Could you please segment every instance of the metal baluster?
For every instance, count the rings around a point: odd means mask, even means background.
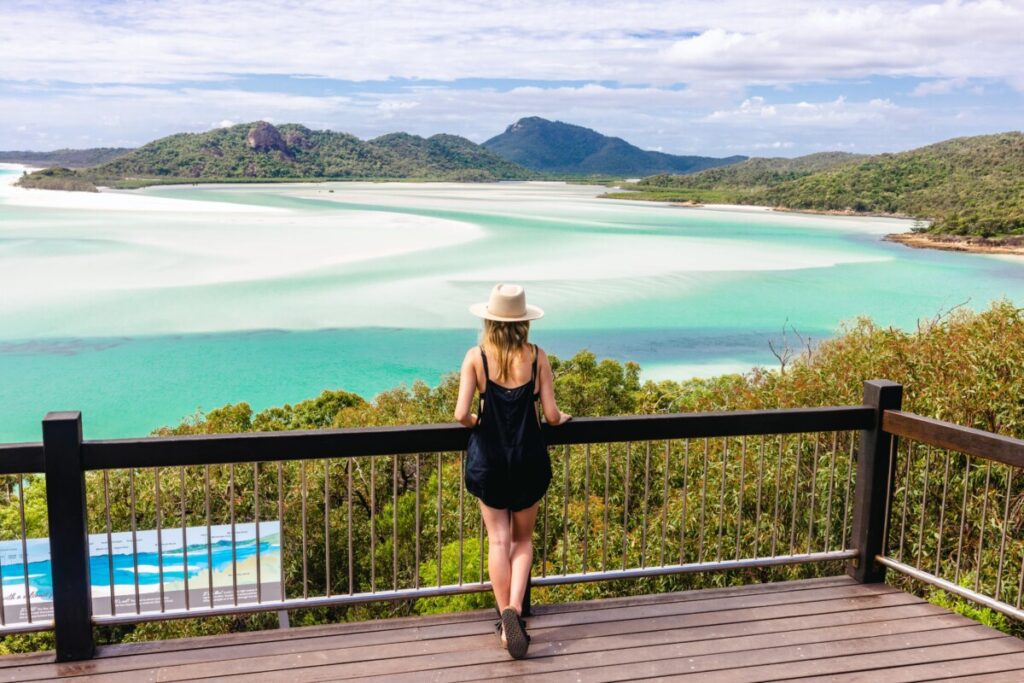
[[[307,524],[307,498],[308,494],[307,481],[307,462],[303,459],[300,463],[301,507],[302,526],[301,530],[302,550],[303,588],[303,598],[308,599],[308,573]]]
[[[728,441],[728,437],[723,437],[722,458],[722,465],[720,481],[720,496],[718,512],[719,521],[717,546],[716,555],[716,562],[721,561],[722,553],[724,524],[725,506],[725,486],[727,475]]]
[[[465,458],[465,454],[463,451],[460,455],[459,505],[459,556],[458,579],[458,585],[462,585],[463,581],[464,559],[464,482],[465,474],[464,470]],[[547,518],[546,495],[545,496],[543,554],[544,559],[542,564],[546,566],[546,553],[547,549],[546,526]]]
[[[910,477],[911,461],[913,457],[913,442],[907,439],[907,457],[906,466],[904,474],[904,492],[901,519],[899,553],[899,558],[902,562],[904,557],[905,540],[906,522],[908,503],[910,492]]]
[[[187,532],[186,501],[185,468],[181,466],[180,471],[181,505],[182,541],[184,590],[185,606],[186,611],[190,609],[188,547]],[[104,473],[106,476],[106,469]]]
[[[608,539],[609,517],[608,511],[609,505],[609,483],[610,475],[611,443],[606,444],[606,459],[603,514],[603,531],[602,554],[602,571],[607,571],[607,551]]]
[[[546,577],[548,548],[548,519],[549,497],[546,492],[542,499],[543,505],[542,550],[542,557],[541,576]]]
[[[397,526],[398,508],[398,460],[399,456],[397,454],[392,456],[392,491],[393,495],[392,518],[392,530],[393,534],[392,539],[393,579],[393,590],[398,590],[398,572],[397,568],[398,542]]]
[[[812,465],[811,488],[809,511],[809,524],[807,554],[809,554],[813,551],[814,531],[814,525],[816,509],[815,507],[817,480],[818,462],[820,455],[820,434],[815,432],[814,439],[813,460]]]
[[[155,501],[155,518],[157,535],[158,555],[158,565],[160,608],[161,613],[165,611],[165,592],[163,562],[162,535],[162,518],[160,482],[160,468],[155,468],[154,473]]]
[[[994,596],[996,601],[1000,600],[1003,570],[1004,566],[1006,539],[1006,532],[1010,522],[1009,516],[1011,492],[1014,468],[1008,467],[1007,485],[1005,494],[1004,511],[1000,545],[998,570],[997,573],[995,594]]]
[[[756,496],[757,500],[756,505],[754,542],[753,557],[759,557],[759,546],[761,523],[763,482],[764,470],[764,457],[766,436],[761,434],[759,453],[758,475],[757,480]]]
[[[440,588],[442,584],[442,484],[442,456],[440,452],[437,453],[437,584]]]
[[[278,539],[280,564],[279,569],[280,592],[282,601],[286,599],[285,573],[283,564],[285,555],[285,517],[284,513],[283,472],[283,462],[278,460],[277,465],[278,510],[279,530]]]
[[[681,490],[682,502],[681,509],[679,565],[685,564],[684,552],[685,546],[685,537],[687,512],[688,486],[689,444],[689,439],[684,439],[684,471],[683,482]]]
[[[702,563],[704,554],[706,507],[706,491],[708,471],[709,439],[705,437],[704,444],[703,469],[701,495],[700,526],[700,533],[698,553],[698,563]]]
[[[992,461],[986,461],[986,472],[982,511],[981,523],[979,527],[979,532],[974,589],[977,593],[979,589],[982,566],[981,562],[983,545],[985,534],[985,529],[988,501],[990,493],[990,485],[991,465]]]
[[[260,512],[259,462],[253,462],[253,481],[254,497],[253,510],[255,525],[255,537],[256,577],[257,603],[262,603],[261,558]]]
[[[741,452],[739,482],[737,505],[737,527],[735,549],[735,559],[739,560],[741,552],[741,543],[743,520],[743,504],[745,496],[745,490],[744,486],[745,480],[745,464],[747,445],[747,437],[744,435],[741,442]]]
[[[802,449],[803,434],[798,434],[796,456],[795,461],[793,495],[791,501],[792,509],[791,522],[790,556],[795,554],[796,525],[798,502],[798,491],[800,468]]]
[[[582,573],[586,574],[588,567],[588,548],[589,526],[589,491],[590,469],[590,444],[585,444],[584,504],[582,550]]]
[[[479,535],[479,583],[484,584],[484,525],[482,513],[481,503],[478,507],[479,519],[479,525],[478,529]]]
[[[919,526],[918,549],[916,559],[916,566],[922,566],[921,559],[923,550],[924,538],[924,530],[927,505],[927,497],[930,479],[930,465],[931,447],[926,445],[925,454],[925,461],[924,484],[922,492],[920,521]]]
[[[971,463],[970,455],[964,454],[965,462],[965,468],[962,481],[963,485],[961,513],[960,518],[960,530],[957,550],[957,554],[954,583],[959,583],[963,542],[966,523],[967,501]]]
[[[665,567],[666,536],[667,530],[667,514],[669,490],[669,460],[670,442],[666,440],[665,445],[663,472],[664,488],[662,502],[661,541],[661,549],[660,553],[659,566]]]
[[[108,550],[107,558],[108,560],[108,573],[110,594],[109,599],[111,615],[116,615],[114,571],[114,566],[112,544],[112,526],[110,510],[109,485],[109,477],[108,470],[103,470],[102,474],[106,529],[106,535]],[[26,599],[29,595],[29,591],[26,589]],[[2,604],[0,604],[0,609],[2,609]]]
[[[838,441],[838,432],[833,432],[833,439],[830,457],[829,474],[828,494],[827,499],[825,543],[824,552],[829,552],[831,543],[832,526],[831,528],[832,514],[835,466],[836,456]],[[885,519],[887,526],[888,518],[888,499],[887,501],[887,511]],[[890,486],[887,490],[892,490]],[[883,534],[883,538],[887,537]]]
[[[208,587],[208,600],[210,608],[214,607],[215,601],[214,597],[213,574],[212,549],[212,533],[211,516],[210,493],[210,465],[205,465],[204,470],[204,477],[205,489],[204,493],[205,511],[205,515],[207,538],[207,565]]]
[[[776,552],[778,536],[781,481],[781,476],[783,461],[784,435],[779,434],[779,450],[775,486],[775,492],[774,511],[772,529],[772,533],[771,556],[776,556]]]
[[[418,569],[420,565],[420,545],[421,523],[421,512],[420,514],[421,503],[420,498],[421,490],[420,486],[421,482],[420,472],[421,462],[421,454],[416,452],[415,459],[415,554],[413,576],[414,584],[414,588],[419,588],[419,573]]]
[[[24,488],[25,474],[18,474],[18,480],[19,492],[18,496],[19,500],[19,510],[21,537],[22,558],[25,594],[27,618],[28,624],[33,622],[29,573],[29,567],[27,545],[27,530],[24,499]],[[0,590],[0,624],[5,624],[5,608],[3,603],[2,590]]]
[[[562,548],[561,569],[563,575],[568,573],[567,568],[568,523],[569,473],[569,445],[565,445],[563,449],[564,490],[563,497],[563,531]]]
[[[623,569],[627,569],[627,557],[629,533],[628,521],[629,503],[631,451],[631,442],[626,441],[626,448],[625,474],[624,485],[623,531]]]
[[[849,432],[850,446],[848,455],[846,483],[846,489],[843,508],[844,513],[842,533],[843,549],[847,548],[850,537],[847,532],[850,509],[849,502],[852,485],[853,475],[853,470],[852,466],[854,457],[855,447],[855,432]]]
[[[235,506],[235,464],[229,465],[229,503],[232,557],[232,579],[233,605],[238,606],[237,566],[237,544],[236,529]]]
[[[649,474],[650,466],[651,446],[650,441],[646,441],[646,445],[644,478],[644,497],[642,511],[641,542],[640,555],[640,567],[646,567],[646,546],[647,516],[649,501]]]
[[[944,474],[943,481],[942,496],[939,509],[940,513],[936,551],[935,572],[936,577],[940,575],[941,565],[941,552],[944,530],[944,516],[946,505],[949,480],[950,458],[951,460],[950,452],[946,449],[944,461]]]
[[[324,459],[324,488],[323,492],[324,504],[324,522],[325,544],[324,548],[325,558],[325,593],[328,598],[332,595],[331,584],[331,570],[330,553],[331,549],[330,536],[330,459]]]
[[[376,455],[369,458],[370,466],[370,512],[369,516],[370,530],[370,562],[371,584],[371,593],[376,593],[376,532],[375,471]],[[461,584],[462,561],[461,556],[461,526],[460,529],[460,562],[459,575]],[[460,496],[460,521],[461,519],[461,494]]]
[[[354,567],[353,544],[353,477],[352,473],[353,461],[353,457],[347,458],[347,526],[348,546],[347,550],[348,554],[348,579],[349,595],[354,594]]]
[[[898,450],[895,448],[897,439],[889,438],[889,450],[890,466],[887,473],[887,478],[886,491],[890,492],[885,501],[885,511],[883,517],[883,532],[882,536],[886,549],[890,544],[890,530],[891,506],[894,496],[893,478],[895,474],[897,466]]]

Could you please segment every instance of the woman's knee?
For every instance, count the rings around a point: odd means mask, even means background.
[[[510,550],[513,541],[512,534],[507,530],[503,530],[496,532],[489,532],[488,539],[489,547],[493,549],[506,551]]]

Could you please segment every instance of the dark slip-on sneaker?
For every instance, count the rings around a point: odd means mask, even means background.
[[[520,659],[524,657],[529,646],[530,638],[525,629],[525,621],[522,620],[514,608],[509,607],[501,612],[501,619],[505,632],[509,654],[516,659]]]

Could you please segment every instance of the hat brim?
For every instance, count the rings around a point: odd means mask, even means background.
[[[506,317],[494,315],[488,311],[487,302],[481,302],[470,306],[469,309],[472,314],[478,317],[495,321],[504,322],[514,322],[534,320],[543,317],[544,311],[539,307],[528,304],[526,306],[526,312],[523,316],[513,317]]]

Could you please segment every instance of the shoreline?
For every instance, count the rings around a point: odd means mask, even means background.
[[[912,248],[984,254],[1024,256],[1024,237],[1016,238],[1011,238],[1011,242],[1001,239],[992,239],[981,237],[946,235],[936,235],[909,232],[884,235],[883,240],[900,244]]]

